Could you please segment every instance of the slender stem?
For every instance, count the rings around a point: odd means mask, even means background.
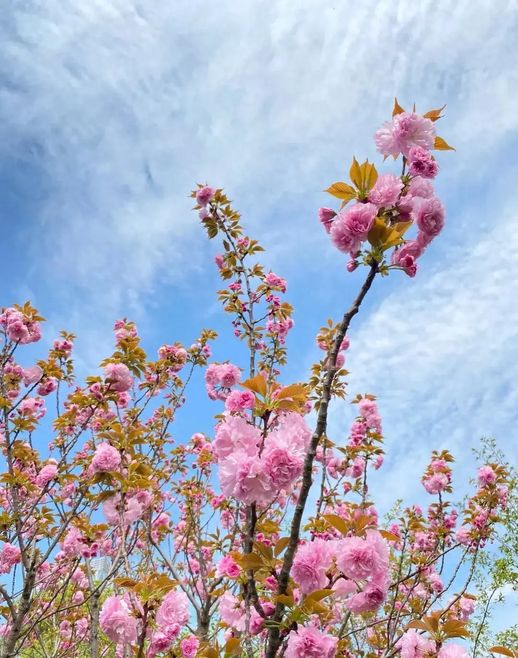
[[[329,404],[334,380],[336,375],[336,360],[342,343],[353,317],[358,313],[363,300],[370,289],[378,271],[378,262],[373,262],[370,267],[368,275],[351,307],[344,315],[338,329],[328,361],[328,368],[319,402],[317,421],[305,459],[303,470],[302,483],[291,525],[290,538],[285,554],[278,580],[278,595],[286,594],[288,587],[290,574],[299,540],[302,520],[306,504],[313,480],[312,475],[313,464],[319,443],[326,430],[327,424]],[[278,602],[271,620],[276,624],[269,629],[265,658],[275,658],[278,649],[282,641],[280,627],[285,608],[282,603]]]

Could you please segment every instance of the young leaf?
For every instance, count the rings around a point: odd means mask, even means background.
[[[399,104],[397,100],[397,98],[395,98],[394,102],[394,106],[392,114],[393,117],[398,114],[405,112],[404,108],[402,108]]]
[[[442,138],[438,136],[436,136],[434,144],[434,149],[437,150],[455,150],[455,148],[451,146]]]
[[[343,182],[335,182],[328,188],[325,191],[333,196],[346,202],[351,200],[355,198],[356,194],[355,190],[349,185]]]

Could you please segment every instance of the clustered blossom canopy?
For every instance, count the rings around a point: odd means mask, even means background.
[[[361,656],[369,658],[466,658],[476,597],[469,589],[478,556],[492,538],[508,499],[508,473],[498,462],[481,465],[473,494],[460,506],[452,503],[452,455],[446,450],[433,453],[421,481],[432,500],[426,510],[414,505],[397,511],[389,521],[382,521],[369,491],[369,473],[382,467],[384,456],[382,422],[374,394],[348,394],[345,364],[349,327],[376,278],[398,270],[415,277],[418,260],[444,227],[445,211],[431,183],[440,170],[432,151],[452,148],[435,131],[443,108],[425,113],[407,112],[396,102],[393,115],[374,135],[379,153],[395,160],[400,173],[379,173],[373,163],[352,161],[349,182],[334,182],[327,190],[339,203],[337,210],[322,207],[317,213],[334,246],[349,256],[348,271],[365,266],[367,275],[354,301],[338,322],[329,320],[315,338],[321,355],[306,382],[282,381],[293,309],[285,299],[288,282],[256,261],[263,247],[244,233],[239,216],[222,190],[200,185],[191,195],[209,238],[221,238],[222,252],[214,259],[225,286],[217,294],[247,355],[245,368],[210,360],[215,332],[205,329],[190,347],[175,343],[163,345],[152,360],[143,351],[135,324],[125,319],[115,322],[115,351],[101,363],[102,373],[77,381],[72,358],[75,336],[64,332],[37,363],[28,362],[24,346],[40,341],[42,316],[28,303],[1,311],[0,435],[4,465],[0,488],[0,596],[1,600],[0,657],[166,657],[327,658]],[[217,413],[213,435],[197,433],[187,440],[172,433],[177,413],[188,413],[188,388],[194,370],[204,368],[206,391]],[[357,412],[347,436],[328,436],[328,413],[332,400],[341,405],[347,394]],[[495,652],[513,655],[506,647],[492,647]]]

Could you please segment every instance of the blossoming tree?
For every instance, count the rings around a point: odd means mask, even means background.
[[[244,233],[239,216],[222,190],[199,185],[192,195],[208,237],[221,239],[222,251],[215,261],[225,287],[217,293],[246,352],[246,368],[210,361],[214,332],[205,329],[190,347],[166,343],[151,360],[142,349],[135,324],[125,319],[115,322],[115,352],[101,363],[102,372],[80,383],[74,374],[72,334],[63,333],[37,363],[26,362],[25,346],[40,340],[42,318],[30,304],[5,308],[1,312],[0,435],[5,467],[0,486],[1,657],[192,657],[245,656],[249,658],[351,657],[462,658],[468,654],[466,641],[476,630],[469,623],[477,601],[470,587],[483,546],[491,540],[508,496],[508,473],[502,464],[487,462],[480,467],[474,492],[461,506],[452,503],[452,457],[448,451],[433,452],[421,482],[432,500],[425,511],[416,505],[401,509],[387,523],[380,520],[369,490],[369,474],[384,463],[382,423],[374,394],[348,394],[344,364],[349,327],[375,280],[399,271],[415,277],[418,259],[442,230],[446,213],[432,186],[439,167],[431,152],[451,149],[434,128],[442,110],[405,112],[396,102],[393,117],[376,132],[377,151],[398,161],[399,173],[378,173],[374,164],[353,159],[349,182],[334,182],[327,190],[340,207],[319,209],[319,218],[336,248],[349,255],[348,271],[364,265],[367,275],[354,301],[338,321],[328,321],[315,338],[322,354],[306,382],[283,381],[287,336],[293,327],[292,308],[284,298],[287,282],[257,262],[262,246]],[[186,402],[191,375],[203,367],[207,392],[217,411],[214,433],[173,441],[174,418]],[[331,402],[339,405],[349,395],[358,412],[347,436],[329,436],[328,421]],[[512,655],[507,647],[494,647],[494,651]]]

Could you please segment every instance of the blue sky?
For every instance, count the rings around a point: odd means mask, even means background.
[[[338,316],[355,293],[363,273],[346,274],[343,257],[331,246],[315,218],[317,208],[331,201],[321,190],[345,176],[352,155],[374,158],[373,132],[390,114],[394,98],[423,110],[448,104],[438,130],[458,151],[439,155],[441,170],[436,186],[447,208],[447,228],[423,258],[415,280],[397,274],[378,283],[351,331],[351,393],[369,391],[378,395],[390,454],[382,480],[375,484],[387,505],[393,496],[422,496],[418,478],[432,449],[448,447],[458,456],[457,479],[466,479],[472,467],[469,451],[481,435],[492,435],[517,463],[518,291],[517,131],[518,123],[518,6],[514,0],[386,1],[212,2],[28,0],[5,7],[0,20],[0,219],[2,227],[1,305],[30,298],[48,319],[48,340],[62,327],[79,334],[76,357],[83,372],[91,371],[112,347],[111,326],[122,315],[136,320],[149,350],[171,340],[191,341],[203,325],[222,331],[215,357],[229,358],[230,332],[214,298],[219,282],[212,261],[215,249],[205,239],[187,196],[195,180],[225,187],[243,214],[247,228],[267,247],[266,264],[290,281],[288,297],[297,307],[286,380],[303,378],[316,354],[313,337],[325,318]],[[216,408],[206,402],[199,383],[192,393],[197,419],[185,414],[179,419],[178,438],[197,429],[209,432]],[[351,420],[348,406],[334,409],[330,425],[337,439]]]

